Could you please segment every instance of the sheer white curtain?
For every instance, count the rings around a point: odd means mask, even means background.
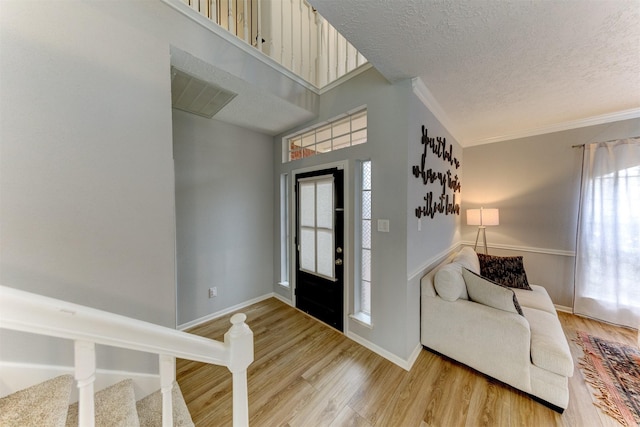
[[[589,144],[584,147],[580,210],[577,241],[574,308],[575,313],[630,327],[637,328],[640,323],[640,137],[610,142]]]

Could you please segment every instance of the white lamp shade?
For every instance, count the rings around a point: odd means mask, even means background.
[[[469,225],[488,226],[499,225],[499,209],[487,209],[482,208],[478,209],[467,209],[467,224]]]
[[[481,225],[481,220],[480,209],[467,209],[467,224],[470,225]]]

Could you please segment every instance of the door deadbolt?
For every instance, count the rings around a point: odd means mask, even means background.
[[[341,247],[337,247],[336,250],[337,253],[339,254],[343,252],[343,251]]]

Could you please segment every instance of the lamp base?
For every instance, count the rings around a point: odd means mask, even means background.
[[[474,247],[474,251],[478,252],[477,251],[476,249],[478,245],[478,241],[480,236],[481,233],[482,235],[482,240],[484,247],[484,253],[488,255],[488,250],[486,240],[486,227],[484,226],[479,226],[478,229],[475,243]]]

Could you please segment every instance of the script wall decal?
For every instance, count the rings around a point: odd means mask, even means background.
[[[453,147],[450,143],[447,147],[446,138],[440,137],[433,138],[428,136],[427,128],[422,125],[422,132],[421,143],[423,147],[420,164],[412,167],[413,176],[420,179],[427,189],[423,204],[415,209],[416,218],[427,217],[433,218],[437,214],[460,214],[459,198],[456,202],[456,193],[460,194],[461,186],[460,180],[455,171],[460,167],[460,162],[453,154]],[[446,171],[432,169],[425,169],[428,156],[435,156],[443,161]]]

